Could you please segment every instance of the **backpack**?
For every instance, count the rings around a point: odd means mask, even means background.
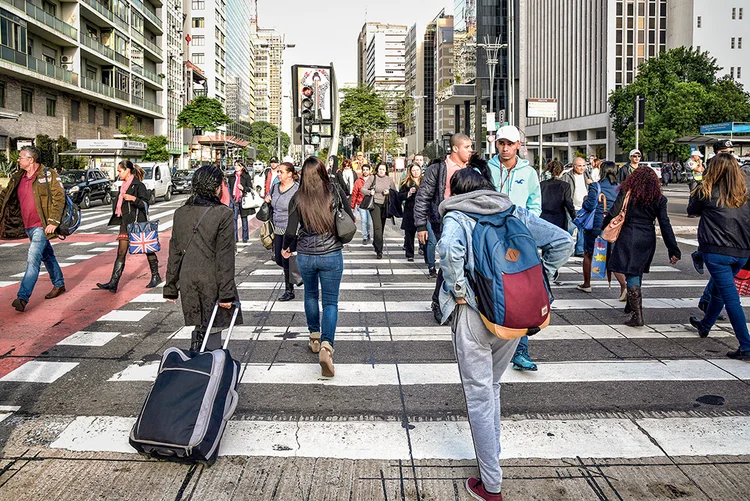
[[[55,234],[62,240],[76,231],[80,225],[81,221],[81,210],[79,206],[73,202],[66,192],[65,195],[65,201],[60,223],[55,230]],[[49,182],[46,182],[50,200],[52,197]],[[49,178],[48,169],[45,169],[45,177]]]
[[[487,329],[502,339],[512,339],[535,334],[548,325],[550,320],[550,306],[548,285],[545,279],[535,240],[523,222],[513,216],[514,206],[503,212],[491,215],[466,214],[476,221],[472,236],[474,263],[474,274],[466,273],[475,295],[480,315]]]

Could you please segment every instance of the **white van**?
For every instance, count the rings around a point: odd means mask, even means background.
[[[163,197],[165,201],[171,200],[172,193],[174,189],[171,177],[171,170],[167,162],[137,162],[137,165],[141,167],[145,172],[143,182],[147,190],[148,196],[148,201],[149,205],[153,205],[157,198]]]

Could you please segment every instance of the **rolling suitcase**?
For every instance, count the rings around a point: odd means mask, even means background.
[[[156,379],[132,430],[129,439],[130,444],[141,453],[155,458],[189,463],[204,462],[210,465],[216,460],[220,443],[227,421],[232,417],[238,402],[237,388],[240,369],[239,363],[232,359],[227,347],[240,307],[239,302],[233,305],[234,311],[223,348],[206,352],[208,337],[219,307],[218,301],[213,311],[200,352],[187,351],[173,347],[164,351]]]

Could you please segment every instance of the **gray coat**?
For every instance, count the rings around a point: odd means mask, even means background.
[[[233,216],[233,211],[226,206],[216,202],[197,199],[194,204],[180,207],[174,214],[174,221],[169,251],[169,257],[163,295],[166,299],[175,299],[181,294],[182,308],[186,325],[206,327],[210,319],[216,301],[227,302],[240,300],[234,280],[235,274],[235,250]],[[213,326],[224,328],[229,326],[232,311],[220,308]],[[193,229],[205,211],[206,213],[193,236]],[[237,323],[242,324],[242,314],[239,313]],[[184,251],[184,256],[180,267],[180,257]]]

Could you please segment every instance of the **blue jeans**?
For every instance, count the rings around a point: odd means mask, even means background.
[[[627,287],[640,287],[642,284],[642,275],[627,275],[625,276],[626,280],[626,283]]]
[[[361,231],[363,236],[363,240],[368,240],[370,237],[370,226],[372,225],[372,221],[370,211],[360,208],[358,209],[361,225]]]
[[[60,267],[56,259],[53,248],[47,238],[43,227],[34,227],[36,228],[26,229],[26,233],[31,242],[28,252],[26,269],[17,297],[28,302],[39,276],[41,262],[44,262],[51,281],[54,287],[60,287],[64,286],[64,278]]]
[[[713,281],[713,288],[711,292],[711,299],[701,323],[704,328],[709,329],[714,325],[723,308],[726,307],[728,317],[738,340],[742,351],[750,351],[750,335],[747,328],[746,319],[734,281],[734,277],[746,263],[747,258],[743,258],[703,252],[705,267],[709,272]]]
[[[544,270],[550,282],[552,281],[554,275],[569,259],[573,251],[574,243],[573,239],[569,233],[555,225],[544,220],[525,209],[517,206],[513,216],[521,220],[528,228],[535,240],[537,247],[541,250],[542,254],[541,259]]]
[[[575,239],[575,255],[583,255],[584,251],[584,240],[583,231],[579,229],[577,233],[577,237]],[[577,228],[568,215],[568,233],[572,236]]]
[[[710,277],[708,282],[700,298],[699,303],[705,303],[707,306],[710,302],[712,297],[712,291],[715,285],[713,278],[714,277]]]
[[[304,285],[304,305],[308,330],[312,332],[321,332],[321,341],[327,341],[333,346],[335,333],[338,317],[338,303],[339,289],[344,267],[342,250],[338,250],[327,254],[315,255],[297,254],[297,263]],[[319,290],[318,281],[322,290],[322,304],[323,314],[321,331],[321,317],[318,305]]]
[[[435,268],[436,260],[436,253],[437,239],[431,223],[428,220],[427,226],[428,236],[428,240],[426,245],[425,256],[425,261],[429,268]]]
[[[237,202],[233,202],[234,218],[234,230],[236,241],[239,241],[238,228],[238,224],[237,220],[239,216],[242,223],[242,242],[249,240],[248,221],[247,217],[241,216],[241,201]]]

